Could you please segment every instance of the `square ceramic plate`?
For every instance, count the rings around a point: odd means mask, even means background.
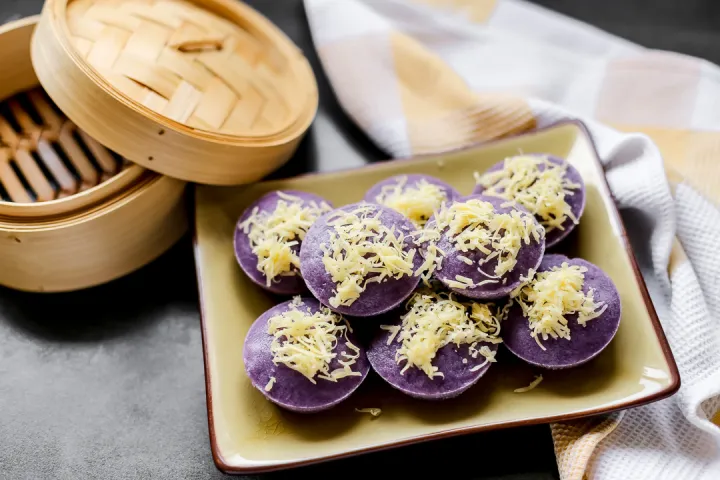
[[[231,473],[248,473],[279,469],[471,432],[575,418],[636,406],[669,396],[680,387],[677,368],[638,269],[591,140],[582,126],[571,123],[470,149],[434,156],[378,164],[354,170],[304,176],[243,187],[197,187],[195,254],[200,288],[210,434],[214,459],[220,470]],[[514,394],[513,389],[527,385],[538,371],[515,362],[507,352],[477,385],[456,399],[439,403],[425,402],[405,397],[372,375],[350,399],[328,412],[303,416],[278,409],[252,387],[243,370],[242,347],[247,329],[262,312],[279,302],[246,279],[234,260],[232,240],[235,222],[247,205],[271,189],[294,189],[317,193],[339,206],[360,200],[371,185],[389,176],[406,173],[422,173],[437,176],[467,195],[474,188],[473,174],[519,151],[548,153],[567,158],[581,173],[587,185],[587,206],[580,224],[563,250],[571,256],[580,256],[601,267],[615,282],[621,294],[623,315],[618,334],[609,347],[591,363],[573,370],[544,373],[545,380],[535,389],[525,394]],[[355,412],[355,408],[380,407],[383,414],[377,418]]]

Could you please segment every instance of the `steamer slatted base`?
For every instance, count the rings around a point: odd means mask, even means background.
[[[233,135],[269,135],[285,129],[298,114],[305,100],[297,91],[298,80],[288,60],[280,51],[260,37],[223,18],[181,0],[71,0],[67,9],[67,21],[75,48],[90,64],[114,86],[137,102],[166,117],[194,128]]]
[[[40,88],[36,88],[27,92],[19,94],[0,104],[0,197],[5,201],[20,203],[45,202],[70,196],[94,187],[116,175],[127,163],[80,130],[60,112],[56,108]]]

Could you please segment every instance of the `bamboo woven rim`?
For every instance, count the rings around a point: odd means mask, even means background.
[[[94,205],[88,208],[68,215],[41,217],[35,218],[30,222],[10,217],[6,217],[0,216],[0,231],[11,232],[42,232],[84,223],[104,214],[112,210],[140,192],[157,182],[162,176],[155,175],[147,172],[139,180],[119,194],[109,199],[105,202]]]
[[[234,23],[213,12],[183,0],[66,0],[54,3],[61,6],[67,4],[63,19],[72,45],[78,55],[113,87],[136,103],[168,119],[201,131],[251,139],[261,139],[286,132],[299,118],[311,99],[313,89],[297,60],[297,52],[289,51],[251,22]]]
[[[140,177],[145,170],[140,167],[123,161],[80,130],[62,114],[40,88],[35,87],[38,82],[33,73],[29,54],[30,36],[39,17],[33,17],[8,24],[0,28],[0,47],[8,57],[3,66],[6,83],[0,86],[2,102],[0,106],[0,215],[10,218],[37,217],[69,213],[98,202],[117,193]]]

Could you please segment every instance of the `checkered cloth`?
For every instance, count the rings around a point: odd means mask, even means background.
[[[634,209],[648,227],[633,226],[634,241],[644,243],[652,264],[644,273],[680,369],[683,383],[680,392],[672,398],[626,412],[551,426],[560,474],[564,480],[599,479],[720,479],[720,429],[712,422],[720,406],[720,339],[719,333],[720,284],[720,209],[720,69],[706,61],[672,53],[648,50],[571,19],[518,0],[304,0],[315,44],[338,99],[348,114],[381,147],[395,157],[445,150],[546,126],[562,119],[580,118],[590,129],[607,170],[607,176],[621,209]]]

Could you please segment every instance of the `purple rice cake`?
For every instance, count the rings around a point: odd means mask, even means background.
[[[269,192],[247,208],[238,221],[234,236],[234,248],[236,259],[242,270],[253,282],[271,292],[286,295],[299,294],[307,290],[300,273],[299,251],[303,240],[310,227],[318,217],[332,209],[329,203],[321,197],[310,193],[286,190]]]
[[[436,278],[452,290],[464,296],[476,299],[489,300],[505,297],[521,284],[529,280],[541,262],[545,249],[544,230],[526,210],[516,204],[509,204],[502,198],[472,195],[460,199],[442,210],[429,221],[417,240],[423,247],[425,279],[431,271]]]
[[[500,340],[497,335],[500,325],[493,305],[458,300],[452,293],[435,291],[424,287],[416,292],[406,306],[386,314],[380,323],[380,329],[368,349],[367,356],[374,370],[393,387],[412,397],[430,400],[440,400],[456,397],[476,383],[488,370],[495,357]]]
[[[261,315],[250,328],[245,339],[243,354],[246,372],[253,385],[269,400],[286,409],[303,413],[313,413],[331,408],[349,397],[365,379],[369,371],[369,365],[364,348],[360,345],[345,319],[323,306],[316,299],[296,297],[292,300],[273,307]],[[325,356],[317,355],[317,350],[329,352]],[[314,346],[314,351],[307,346]]]
[[[621,315],[621,303],[617,289],[609,277],[598,267],[582,259],[569,259],[562,255],[546,255],[534,279],[513,294],[512,304],[503,323],[503,340],[508,349],[519,358],[533,365],[550,369],[560,369],[574,367],[585,363],[597,356],[613,339],[619,327]]]
[[[419,174],[393,176],[377,183],[366,192],[364,200],[369,203],[375,203],[392,208],[407,217],[416,227],[423,227],[435,212],[439,210],[441,206],[460,197],[459,193],[448,184],[432,176]]]
[[[481,175],[476,174],[477,185],[472,193],[499,197],[515,201],[534,214],[540,223],[546,230],[546,245],[549,249],[565,238],[575,228],[581,217],[585,207],[586,199],[585,184],[577,169],[561,158],[549,155],[532,154],[510,157],[496,164]]]
[[[394,210],[380,205],[361,202],[345,206],[319,218],[308,232],[300,252],[301,272],[311,293],[323,304],[340,313],[352,316],[365,317],[383,313],[396,307],[408,297],[418,285],[420,279],[418,270],[422,262],[411,235],[415,228],[410,221]]]

